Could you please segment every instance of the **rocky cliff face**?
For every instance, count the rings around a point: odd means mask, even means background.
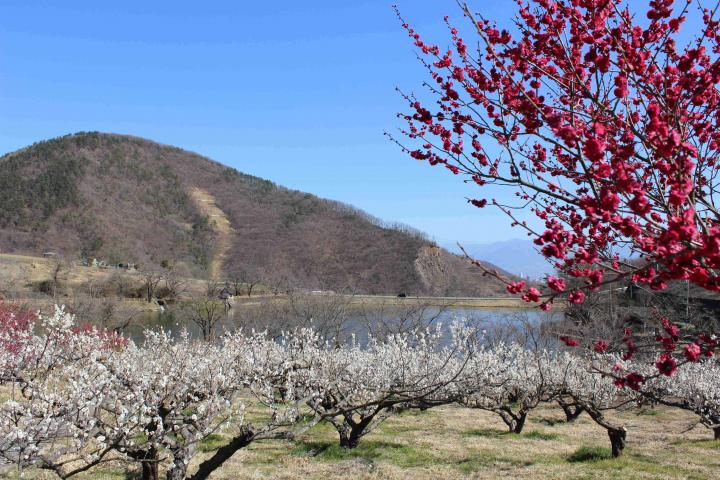
[[[435,246],[423,246],[418,251],[418,255],[414,263],[420,285],[423,291],[436,296],[454,296],[460,292],[469,296],[490,296],[505,293],[504,286],[499,282],[484,276],[482,270],[472,266],[468,260]],[[490,264],[486,264],[490,268],[497,268]]]

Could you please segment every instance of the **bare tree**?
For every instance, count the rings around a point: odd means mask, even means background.
[[[399,304],[397,300],[370,299],[362,301],[355,309],[355,313],[362,321],[370,334],[377,338],[385,338],[389,335],[401,333],[409,333],[432,326],[452,305],[447,302],[441,302],[424,299],[403,299]]]
[[[65,279],[66,274],[69,269],[69,264],[62,256],[54,256],[51,260],[49,279],[41,283],[40,290],[56,299],[62,287],[62,284]]]
[[[196,325],[199,329],[203,339],[208,340],[214,337],[218,325],[225,317],[224,303],[215,298],[206,296],[206,297],[193,298],[191,301],[183,303],[182,307],[177,313],[188,321]]]
[[[167,290],[167,294],[170,299],[175,300],[185,293],[187,289],[187,284],[185,280],[176,273],[174,269],[168,272],[164,277],[164,283]]]
[[[235,297],[245,294],[250,297],[255,286],[259,283],[256,275],[254,275],[246,269],[240,268],[235,270],[231,276],[231,280],[230,281],[233,287]]]
[[[209,299],[213,299],[217,298],[220,293],[222,289],[222,285],[220,282],[212,280],[208,280],[206,284],[206,297]]]
[[[148,271],[143,271],[141,276],[142,280],[143,289],[145,292],[146,300],[150,304],[155,296],[155,293],[159,284],[164,278],[163,274],[157,271],[153,270],[146,270]]]
[[[344,343],[352,329],[352,309],[353,295],[342,295],[325,293],[311,294],[296,292],[290,292],[287,297],[294,326],[311,326],[325,338],[337,345]]]

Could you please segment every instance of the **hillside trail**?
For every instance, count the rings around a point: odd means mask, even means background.
[[[211,280],[220,281],[224,278],[222,268],[228,252],[231,247],[231,236],[235,232],[227,216],[216,204],[215,197],[205,190],[193,186],[189,193],[192,200],[200,212],[209,218],[209,225],[216,236],[216,242],[214,246],[214,250],[209,267],[209,275]]]

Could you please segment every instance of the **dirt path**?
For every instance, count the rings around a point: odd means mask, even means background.
[[[234,231],[227,216],[215,203],[215,197],[208,192],[195,187],[190,190],[190,196],[202,214],[209,216],[209,224],[216,235],[216,242],[209,268],[209,272],[211,280],[223,280],[223,275],[222,267],[231,246],[231,237]]]

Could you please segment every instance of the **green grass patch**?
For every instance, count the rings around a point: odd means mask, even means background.
[[[526,438],[537,440],[556,440],[561,438],[561,435],[556,433],[540,432],[542,431],[532,430],[534,431],[529,431],[520,435],[521,437]]]
[[[506,430],[490,429],[474,429],[463,432],[463,436],[476,436],[490,438],[516,438],[520,439],[524,438],[536,440],[556,440],[562,437],[561,435],[554,433],[548,433],[535,430],[525,432],[518,434]]]
[[[613,477],[624,478],[634,478],[641,472],[660,478],[681,478],[685,480],[706,480],[706,476],[700,475],[695,471],[680,467],[673,463],[663,463],[656,458],[634,452],[625,451],[619,458],[593,458],[599,456],[610,456],[610,449],[591,447],[583,447],[572,455],[578,454],[583,448],[587,450],[585,454],[578,457],[591,457],[584,460],[580,458],[579,462],[586,462],[586,468],[593,470],[611,473]]]
[[[379,428],[375,431],[383,435],[395,436],[393,435],[403,434],[411,432],[417,432],[420,428],[419,426],[411,424],[406,424],[394,422],[390,424],[384,424],[378,427]]]
[[[491,428],[481,428],[479,429],[473,429],[465,431],[462,434],[465,436],[474,436],[492,438],[501,438],[506,437],[513,434],[506,430],[502,430]]]
[[[568,457],[568,461],[573,463],[582,462],[592,462],[610,459],[612,458],[611,450],[609,448],[592,446],[583,446],[579,448]]]
[[[652,408],[640,408],[636,413],[636,415],[641,416],[659,416],[660,414],[661,413],[657,410]]]
[[[255,442],[247,448],[247,454],[243,459],[243,464],[270,467],[276,467],[281,464],[282,457],[286,456],[294,444],[290,441],[284,440],[269,440],[267,441]]]
[[[455,462],[453,466],[466,474],[470,474],[479,471],[485,470],[489,467],[494,466],[500,466],[505,468],[516,467],[526,467],[534,464],[534,461],[528,460],[520,460],[516,458],[511,458],[500,456],[490,451],[482,450],[477,450]],[[452,464],[452,462],[445,462],[448,464]]]
[[[685,447],[697,448],[708,449],[712,450],[715,449],[720,449],[720,440],[706,439],[699,439],[695,440],[682,440],[673,442],[673,445]]]
[[[336,428],[327,420],[323,420],[311,427],[311,429],[305,434],[310,434],[314,437],[319,435],[323,435],[328,436],[337,437],[338,435]]]
[[[298,442],[292,451],[292,455],[305,456],[309,455],[323,461],[334,462],[359,458],[372,462],[385,461],[403,468],[415,467],[437,463],[437,459],[426,449],[409,445],[392,442],[363,440],[355,449],[343,449],[337,442],[321,441]]]
[[[562,419],[547,417],[539,417],[537,418],[530,418],[531,422],[540,424],[552,427],[558,424],[562,424],[566,423],[566,420]]]
[[[198,443],[198,449],[203,452],[209,452],[214,451],[225,445],[228,441],[225,436],[217,434],[210,434]]]

